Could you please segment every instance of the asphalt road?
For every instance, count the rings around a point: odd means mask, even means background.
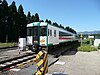
[[[59,61],[53,65],[49,67],[49,71],[48,74],[61,75],[100,75],[100,49],[99,51],[87,52],[79,52],[75,53],[74,51],[67,53],[66,53],[63,55],[59,57]]]

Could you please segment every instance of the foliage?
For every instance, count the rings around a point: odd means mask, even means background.
[[[31,14],[29,11],[26,18],[28,24],[31,23],[31,18],[32,20]]]
[[[36,14],[31,16],[31,14],[29,11],[27,17],[25,13],[24,15],[24,10],[22,5],[19,6],[18,9],[17,9],[15,1],[12,2],[11,5],[8,6],[8,4],[6,0],[0,0],[0,42],[17,42],[19,36],[23,38],[27,37],[26,36],[26,25],[29,23],[34,22],[38,22],[39,20],[39,16],[37,12]]]
[[[0,35],[0,41],[2,41],[6,40],[6,34],[7,36],[9,29],[8,31],[9,27],[9,11],[8,2],[7,4],[6,0],[3,0],[0,5],[1,10],[0,11],[1,12],[0,15],[1,13],[0,18],[0,33],[1,37]]]
[[[46,19],[45,23],[46,22],[48,23],[51,24],[51,20]]]
[[[93,51],[97,51],[97,49],[93,46],[85,44],[86,45],[83,45],[79,47],[78,46],[78,51],[88,52]]]
[[[94,51],[98,50],[93,46],[93,43],[94,39],[91,39],[87,38],[87,39],[82,40],[82,45],[77,49],[80,51],[87,52]],[[90,46],[90,40],[91,40],[92,44]]]
[[[93,45],[94,39],[91,39],[87,38],[89,39],[82,40],[82,44],[90,44],[90,40],[91,40],[92,45]]]
[[[16,41],[18,37],[18,24],[19,26],[18,22],[18,18],[17,14],[18,16],[16,5],[14,1],[13,1],[11,5],[9,7],[9,15],[10,19],[8,20],[10,20],[9,24],[9,28],[8,39],[10,41]],[[13,38],[12,36],[13,34]],[[13,32],[12,33],[12,31],[13,31]]]
[[[84,39],[86,40],[82,40],[82,44],[89,44],[90,43],[90,39]]]
[[[99,43],[98,49],[100,49],[100,45]]]
[[[19,19],[18,20],[19,25],[18,34],[20,37],[25,38],[26,36],[26,26],[27,24],[26,19],[26,15],[24,13],[22,5],[20,5],[18,9],[18,15]]]
[[[69,31],[76,34],[76,31],[73,29],[69,27],[66,27],[65,30]]]

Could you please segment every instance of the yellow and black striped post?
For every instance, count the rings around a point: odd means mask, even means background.
[[[47,52],[43,50],[41,50],[36,56],[37,68],[37,70],[36,75],[45,75],[48,71],[48,59]]]

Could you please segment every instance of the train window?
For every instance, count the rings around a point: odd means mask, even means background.
[[[59,36],[73,36],[71,34],[63,32],[60,31],[59,34]]]
[[[52,30],[50,30],[50,36],[52,36]]]
[[[41,26],[40,29],[40,36],[46,36],[46,26]]]
[[[32,36],[32,28],[27,28],[27,34],[28,36]]]
[[[34,26],[34,30],[33,32],[34,34],[32,35],[37,36],[38,36],[38,27],[36,26]]]
[[[56,30],[54,30],[54,37],[56,37]]]

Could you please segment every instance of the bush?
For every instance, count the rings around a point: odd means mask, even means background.
[[[93,51],[97,51],[97,50],[94,46],[88,45],[83,45],[79,47],[78,46],[78,51],[88,52]]]
[[[90,40],[88,39],[84,39],[86,40],[82,40],[82,44],[89,44]]]
[[[100,45],[99,43],[98,49],[100,49]]]
[[[90,44],[90,39],[86,39],[82,41],[82,44]],[[94,40],[94,39],[91,39],[92,44],[93,46]]]

